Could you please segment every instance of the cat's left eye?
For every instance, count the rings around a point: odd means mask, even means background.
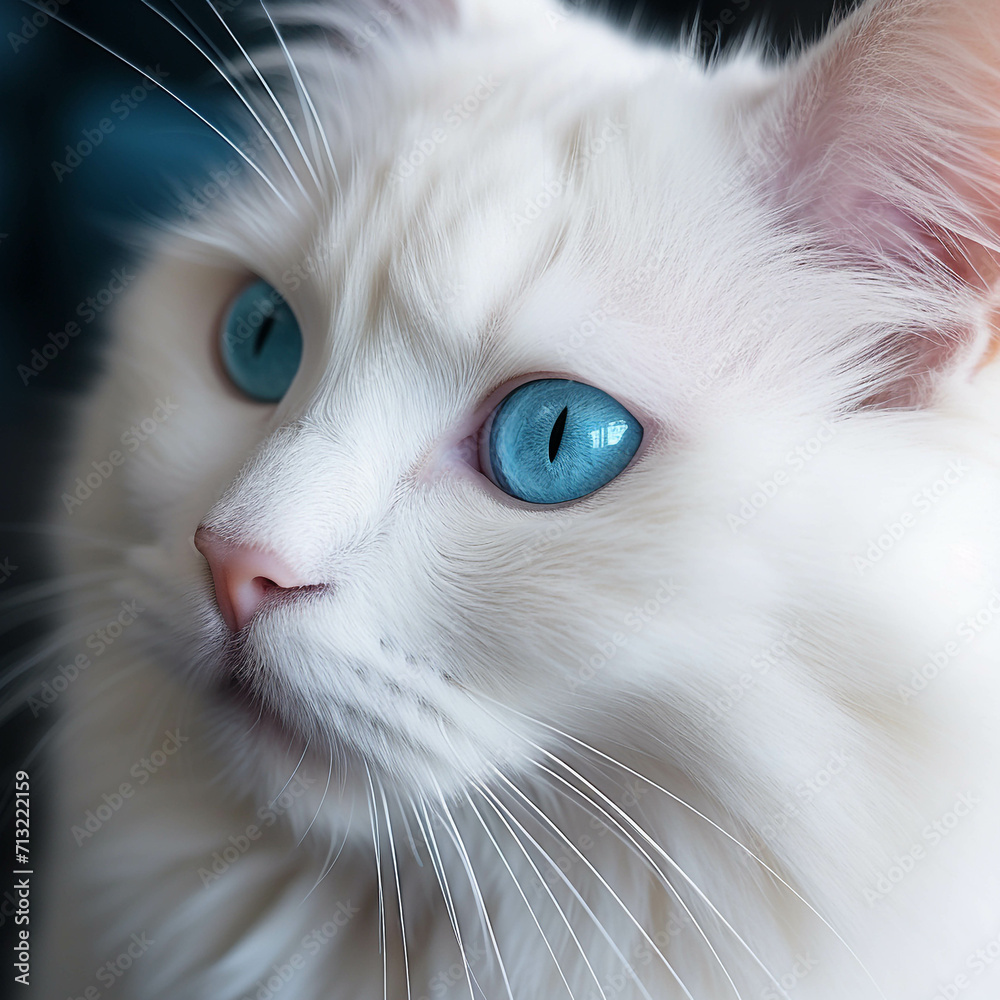
[[[279,401],[288,390],[300,366],[302,351],[302,337],[297,318],[278,291],[261,279],[242,291],[236,298],[227,315],[220,333],[220,353],[223,365],[231,381],[245,395],[259,402],[272,403]]]
[[[513,497],[535,504],[553,504],[578,499],[603,487],[623,472],[637,452],[644,433],[639,420],[615,398],[593,386],[567,379],[547,378],[523,383],[507,395],[489,417],[481,438],[480,467],[497,486]]]

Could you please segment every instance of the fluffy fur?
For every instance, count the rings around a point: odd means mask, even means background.
[[[118,315],[102,382],[85,404],[65,491],[117,449],[126,457],[84,502],[57,504],[65,572],[87,575],[67,607],[70,658],[130,601],[135,619],[65,689],[53,761],[58,783],[40,996],[313,1000],[448,997],[688,1000],[921,1000],[996,997],[1000,981],[1000,894],[998,779],[1000,414],[992,355],[1000,124],[1000,14],[992,0],[874,0],[789,64],[770,67],[749,47],[705,71],[689,53],[633,42],[591,17],[538,2],[471,1],[446,8],[304,6],[286,18],[318,29],[260,62],[289,119],[243,78],[282,153],[263,142],[201,217],[160,240]],[[506,498],[469,463],[469,443],[503,386],[532,373],[557,373],[597,384],[642,417],[647,434],[637,463],[596,495],[550,510]],[[252,274],[284,293],[305,331],[305,361],[288,395],[274,408],[248,402],[229,386],[213,357],[220,315]],[[208,567],[190,542],[198,524],[280,555],[326,592],[269,609],[233,640],[216,609]],[[132,942],[129,970],[106,977]],[[122,438],[136,424],[145,436],[132,451]]]

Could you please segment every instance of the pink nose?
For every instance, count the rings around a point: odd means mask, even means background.
[[[229,629],[236,633],[250,622],[267,597],[292,590],[317,589],[307,584],[276,555],[267,551],[228,541],[205,527],[199,527],[194,537],[195,548],[206,558],[212,573],[216,602]]]

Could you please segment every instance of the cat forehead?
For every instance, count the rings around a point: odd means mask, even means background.
[[[750,291],[768,283],[733,281],[747,270],[746,243],[733,235],[760,222],[738,183],[741,152],[731,122],[771,81],[755,61],[737,62],[711,75],[678,53],[641,49],[602,30],[603,62],[588,61],[570,46],[528,45],[518,58],[493,45],[416,56],[399,69],[360,70],[358,80],[320,89],[321,68],[305,66],[306,80],[322,96],[319,111],[331,141],[335,170],[320,156],[315,164],[327,197],[291,216],[286,207],[259,186],[226,221],[237,256],[287,296],[310,338],[323,341],[313,384],[327,400],[343,389],[357,399],[359,381],[392,381],[405,393],[417,382],[447,385],[457,408],[467,408],[505,380],[535,371],[563,372],[615,390],[660,397],[677,374],[678,353],[701,369],[719,353],[712,331],[736,330]],[[281,184],[298,209],[287,176]]]
[[[275,238],[262,244],[258,270],[285,292],[329,309],[329,327],[339,340],[373,336],[437,339],[437,346],[464,359],[491,341],[491,334],[546,288],[567,311],[567,326],[610,296],[625,300],[639,290],[638,273],[648,278],[633,304],[652,316],[658,277],[699,291],[732,250],[734,268],[738,255],[726,233],[726,196],[735,153],[726,132],[733,82],[715,81],[660,53],[637,83],[634,69],[577,94],[564,77],[559,92],[530,90],[531,73],[505,78],[498,72],[438,74],[422,87],[415,83],[344,131],[351,142],[338,156],[350,168],[324,180],[337,194],[328,220],[316,215],[285,244]],[[272,233],[289,232],[282,208],[271,199]],[[534,346],[544,347],[545,330],[533,333]]]

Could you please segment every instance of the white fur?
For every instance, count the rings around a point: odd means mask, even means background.
[[[247,168],[198,222],[161,241],[118,314],[105,377],[86,405],[66,490],[163,399],[177,407],[82,505],[53,519],[98,538],[61,547],[67,571],[109,573],[70,601],[76,644],[133,599],[146,610],[62,695],[48,908],[44,997],[239,998],[505,997],[924,1000],[963,974],[962,1000],[997,996],[1000,962],[975,975],[967,962],[1000,936],[996,719],[1000,710],[1000,635],[990,623],[967,644],[955,630],[988,603],[998,582],[1000,457],[997,371],[978,366],[991,334],[986,298],[939,267],[924,238],[892,220],[865,243],[866,207],[882,199],[989,251],[995,228],[976,193],[904,182],[887,162],[944,136],[927,161],[991,176],[943,81],[969,88],[969,120],[996,135],[1000,105],[981,76],[1000,69],[1000,25],[985,3],[876,2],[787,68],[764,67],[751,49],[706,73],[689,55],[630,42],[593,19],[544,5],[480,2],[449,12],[306,9],[313,21],[369,42],[336,48],[329,33],[292,46],[331,148],[337,176],[290,80],[280,88],[321,186],[317,190],[285,127],[277,132],[305,193],[274,154],[258,160],[285,203]],[[639,461],[593,497],[549,511],[509,500],[465,463],[461,446],[499,386],[532,373],[562,373],[600,386],[642,417],[647,431]],[[234,539],[272,549],[332,593],[262,615],[249,628],[255,683],[294,740],[215,696],[227,634],[192,534],[201,522]],[[302,322],[306,357],[288,396],[273,409],[244,401],[221,376],[211,354],[222,310],[251,273],[279,287]],[[861,404],[901,377],[887,341],[922,364],[917,330],[955,333],[932,385],[908,410]],[[899,695],[929,653],[956,639],[962,649],[920,694]],[[134,793],[79,847],[72,829],[126,782]],[[97,974],[137,933],[154,942],[110,988]],[[876,32],[874,96],[858,85],[850,60]],[[146,782],[144,759],[176,729],[187,739]],[[923,36],[954,43],[936,63],[914,63]],[[431,151],[410,177],[398,178],[399,160],[430,140]],[[906,528],[869,567],[866,552],[907,514]],[[238,857],[210,884],[198,874],[231,845]],[[477,107],[454,128],[447,110],[481,87]],[[833,103],[848,134],[844,141],[822,122]],[[875,888],[899,866],[912,869],[885,894]],[[858,207],[838,214],[836,192],[851,188]],[[933,503],[914,498],[948,474]],[[296,771],[276,813],[267,806]],[[961,26],[979,16],[975,44]]]

